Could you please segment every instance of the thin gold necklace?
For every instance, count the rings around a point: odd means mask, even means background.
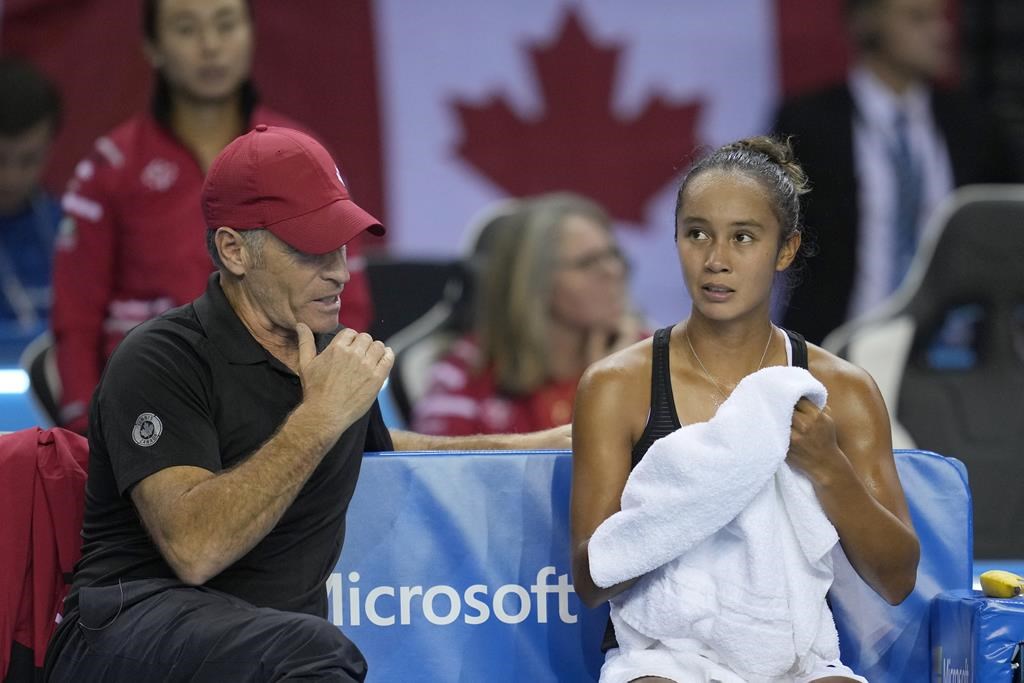
[[[704,374],[713,385],[721,396],[723,401],[727,399],[728,395],[721,386],[706,368],[696,351],[689,336],[688,323],[684,328],[684,335],[690,350]],[[774,324],[770,322],[769,333],[761,359],[755,372],[759,371],[763,367],[770,344],[773,337]]]

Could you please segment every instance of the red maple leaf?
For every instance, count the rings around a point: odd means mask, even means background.
[[[680,166],[696,147],[695,126],[702,104],[698,101],[673,103],[652,95],[640,115],[626,121],[611,110],[612,94],[621,45],[598,46],[591,41],[574,11],[565,16],[559,35],[550,45],[527,46],[545,102],[542,115],[534,120],[521,118],[502,97],[493,96],[479,107],[457,101],[453,104],[462,122],[463,136],[456,153],[510,195],[520,196],[556,190],[572,190],[591,197],[603,204],[616,219],[638,224],[644,223],[643,209],[650,198],[677,175]]]

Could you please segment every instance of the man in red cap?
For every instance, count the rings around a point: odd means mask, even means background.
[[[375,399],[393,363],[392,351],[365,334],[336,329],[341,295],[349,279],[344,245],[363,231],[384,232],[378,221],[353,202],[330,155],[308,135],[286,128],[260,126],[228,145],[212,164],[201,194],[210,250],[218,267],[200,298],[133,329],[112,356],[95,395],[89,426],[91,456],[82,550],[63,619],[48,649],[46,676],[50,681],[273,681],[292,676],[307,680],[362,681],[367,667],[358,649],[327,619],[326,580],[341,553],[346,512],[365,450],[381,450],[569,447],[567,429],[513,436],[447,438],[388,431]]]

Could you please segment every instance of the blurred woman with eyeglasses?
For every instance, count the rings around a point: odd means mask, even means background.
[[[477,272],[477,312],[474,332],[455,343],[449,353],[431,368],[428,391],[414,408],[413,428],[421,433],[449,435],[528,432],[569,423],[578,380],[589,364],[646,336],[627,299],[627,263],[618,245],[608,215],[596,202],[572,193],[550,193],[518,201],[515,215],[495,237],[484,264]]]

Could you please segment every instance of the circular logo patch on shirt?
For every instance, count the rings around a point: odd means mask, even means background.
[[[163,429],[161,420],[153,413],[147,412],[139,415],[135,423],[132,433],[132,438],[137,445],[144,447],[148,447],[156,443],[162,433]]]

